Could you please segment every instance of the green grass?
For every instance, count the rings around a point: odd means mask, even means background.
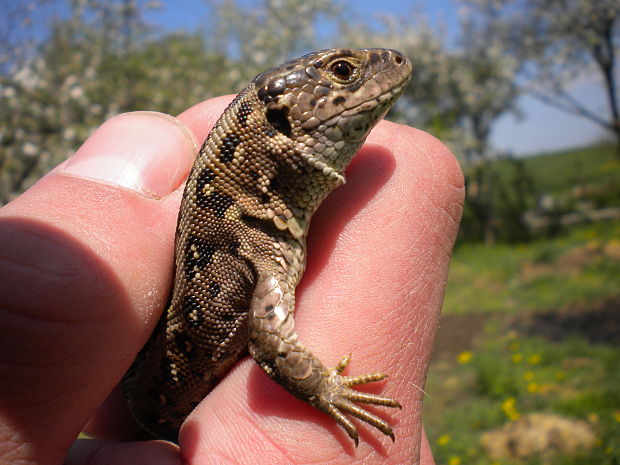
[[[527,244],[504,245],[488,248],[482,245],[463,244],[455,250],[444,305],[444,319],[426,387],[424,420],[437,463],[452,465],[478,464],[509,465],[551,464],[556,465],[620,465],[620,350],[617,333],[613,336],[614,308],[620,305],[620,220],[576,227],[555,238],[540,239]],[[511,424],[531,413],[551,414],[587,423],[596,437],[593,449],[581,454],[536,456],[517,463],[506,459],[491,460],[480,440],[486,432]],[[604,315],[613,320],[588,329],[576,324],[571,328],[558,325],[554,317],[565,318],[576,315],[591,324]],[[467,327],[462,321],[481,321],[475,334],[466,339],[468,347],[448,346]]]
[[[514,314],[524,311],[541,311],[618,295],[620,287],[620,260],[613,259],[608,255],[620,248],[620,221],[584,225],[573,229],[559,237],[540,239],[527,244],[510,245],[504,244],[490,248],[480,244],[462,244],[454,252],[443,310],[446,314],[463,314],[471,312]]]
[[[551,464],[579,464],[583,463],[616,464],[620,462],[620,447],[617,439],[620,435],[620,372],[618,368],[620,349],[603,345],[591,345],[581,339],[573,338],[560,343],[552,343],[540,338],[522,338],[515,332],[509,332],[500,337],[491,338],[472,351],[462,353],[455,361],[434,364],[426,388],[429,395],[425,402],[424,420],[437,463],[470,464],[486,464],[491,463],[480,443],[481,436],[485,431],[498,428],[531,412],[555,413],[567,418],[586,421],[594,430],[596,437],[595,447],[585,456],[555,456]],[[540,463],[537,458],[519,463],[532,465]],[[498,464],[510,464],[509,459],[492,462]]]
[[[615,147],[611,145],[603,145],[592,147],[584,148],[558,153],[546,154],[523,159],[526,168],[532,175],[537,185],[550,194],[562,195],[570,191],[577,185],[594,185],[603,186],[618,182],[620,178],[620,158],[615,152]]]

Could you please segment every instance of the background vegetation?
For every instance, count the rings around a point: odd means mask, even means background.
[[[0,177],[0,205],[14,198],[75,150],[103,120],[121,112],[141,109],[156,110],[175,114],[206,98],[239,90],[254,74],[287,59],[314,49],[336,46],[383,46],[399,49],[415,60],[415,82],[389,117],[425,129],[449,144],[463,164],[467,185],[467,199],[444,307],[444,317],[428,382],[425,421],[438,463],[620,464],[620,243],[620,123],[617,91],[620,6],[616,0],[461,0],[462,13],[459,31],[449,39],[445,29],[433,27],[419,8],[404,16],[359,17],[350,3],[327,0],[205,0],[205,19],[195,31],[161,30],[148,20],[150,12],[162,5],[146,0],[41,0],[27,2],[0,1]],[[525,94],[599,124],[605,136],[597,146],[521,159],[495,150],[488,141],[493,124],[505,113],[518,113],[517,98]],[[597,76],[607,98],[608,112],[597,112],[573,96],[572,87],[580,78]]]

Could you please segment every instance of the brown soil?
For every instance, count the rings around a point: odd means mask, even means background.
[[[566,308],[548,312],[531,314],[514,322],[512,326],[523,334],[539,336],[554,341],[559,341],[573,335],[581,336],[592,343],[615,344],[620,343],[620,296],[595,303],[575,305]]]
[[[620,344],[620,296],[598,302],[575,305],[560,309],[538,313],[530,313],[507,319],[506,326],[524,335],[537,336],[554,341],[560,341],[568,337],[576,335],[584,338],[592,343],[611,344]],[[461,352],[472,349],[475,345],[476,337],[480,335],[486,322],[493,318],[501,318],[501,316],[476,313],[461,315],[443,315],[441,320],[434,347],[433,361],[452,361]]]
[[[453,360],[457,355],[462,352],[473,348],[475,339],[482,331],[484,325],[490,316],[478,313],[471,313],[464,315],[442,315],[438,332],[436,337],[433,354],[433,361],[440,361]]]

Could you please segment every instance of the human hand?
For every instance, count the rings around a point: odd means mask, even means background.
[[[298,290],[296,327],[301,340],[327,365],[335,365],[343,354],[352,353],[349,375],[382,370],[390,375],[387,382],[363,388],[400,400],[404,410],[374,409],[394,427],[395,444],[367,425],[358,422],[361,442],[358,449],[331,419],[290,395],[272,381],[248,358],[243,359],[188,418],[180,433],[180,447],[163,441],[120,442],[136,433],[116,386],[152,330],[165,305],[171,283],[174,233],[183,184],[197,150],[196,141],[203,141],[231,98],[223,97],[198,104],[175,119],[152,113],[134,113],[117,116],[100,127],[74,155],[0,212],[0,326],[4,331],[0,358],[0,463],[64,464],[153,464],[244,463],[253,456],[256,463],[410,463],[419,460],[425,464],[434,463],[420,425],[423,386],[463,199],[463,178],[455,161],[444,146],[423,132],[386,122],[379,123],[347,172],[347,184],[334,192],[315,214],[308,242],[309,258],[307,272]],[[102,440],[74,440],[87,421],[86,430]]]

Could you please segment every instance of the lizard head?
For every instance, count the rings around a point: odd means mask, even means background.
[[[388,111],[410,81],[412,68],[411,62],[399,52],[386,49],[331,49],[313,53],[261,73],[253,81],[258,98],[264,105],[266,118],[277,131],[295,142],[308,162],[330,175],[339,177],[372,128]]]

